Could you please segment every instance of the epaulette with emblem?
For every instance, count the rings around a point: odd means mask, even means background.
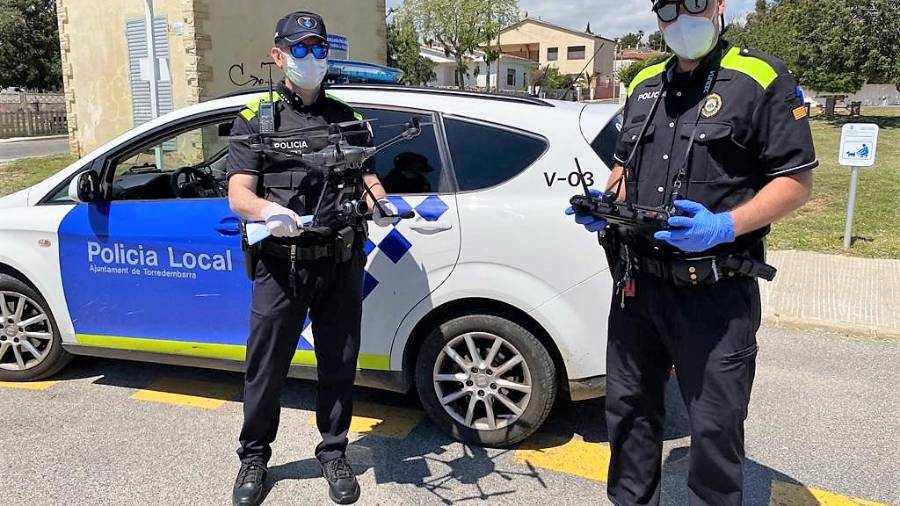
[[[748,76],[758,83],[763,89],[767,89],[778,76],[789,73],[786,65],[780,60],[768,54],[749,48],[732,47],[722,59],[721,67],[739,72]]]

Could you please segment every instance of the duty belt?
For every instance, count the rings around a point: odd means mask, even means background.
[[[262,254],[281,258],[305,261],[311,261],[334,256],[335,248],[333,244],[301,245],[295,245],[283,244],[267,241],[263,241],[261,245],[261,250]]]
[[[683,286],[713,284],[727,278],[739,277],[752,277],[772,281],[777,273],[777,268],[746,256],[730,254],[723,255],[692,258],[666,259],[659,259],[635,256],[625,259],[625,263],[630,266],[634,272],[643,273],[671,281],[677,285]]]

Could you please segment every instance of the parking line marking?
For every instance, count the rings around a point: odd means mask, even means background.
[[[179,405],[211,410],[217,409],[236,396],[242,387],[238,384],[220,383],[195,380],[189,380],[167,377],[162,377],[149,386],[134,393],[130,399],[175,405]]]
[[[770,506],[890,506],[886,504],[859,499],[836,494],[822,490],[773,480],[771,486]]]
[[[27,382],[6,382],[0,381],[0,388],[31,390],[40,391],[49,389],[58,383],[58,381],[49,381]]]
[[[375,436],[401,440],[406,438],[409,434],[421,421],[425,417],[423,412],[403,408],[360,402],[354,402],[354,415],[351,421],[350,432],[363,433]],[[316,416],[312,415],[308,420],[309,425],[316,426]]]
[[[578,476],[592,480],[603,482],[607,482],[610,457],[610,450],[607,444],[590,443],[574,439],[569,440],[557,436],[543,435],[537,435],[522,445],[514,454],[515,459],[518,463]]]

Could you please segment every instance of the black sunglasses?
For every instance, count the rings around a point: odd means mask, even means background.
[[[688,13],[693,14],[699,14],[704,12],[707,8],[709,3],[708,0],[678,0],[663,3],[659,2],[655,5],[653,9],[660,21],[668,23],[676,20],[679,15],[679,5],[683,5]]]

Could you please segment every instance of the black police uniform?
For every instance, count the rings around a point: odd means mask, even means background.
[[[352,393],[360,344],[360,328],[365,257],[363,251],[366,232],[362,219],[343,218],[336,210],[341,202],[354,198],[362,198],[362,178],[340,191],[338,184],[328,184],[319,203],[325,179],[323,171],[283,155],[258,153],[252,149],[249,141],[232,141],[229,148],[228,175],[245,174],[258,176],[258,196],[287,207],[301,216],[313,214],[319,205],[319,225],[330,227],[336,233],[329,235],[318,235],[306,232],[297,238],[268,238],[264,240],[255,265],[244,393],[244,421],[238,454],[242,462],[268,463],[279,422],[281,392],[308,312],[312,321],[318,374],[316,409],[318,428],[323,438],[315,453],[322,463],[344,455],[352,412]],[[350,106],[322,92],[316,101],[308,106],[282,83],[274,97],[277,111],[276,132],[349,121],[361,118]],[[259,132],[258,106],[270,96],[266,93],[249,103],[234,123],[232,135],[237,136]],[[302,140],[298,138],[278,146],[295,152],[312,152],[326,147],[327,140],[321,137]],[[371,146],[373,141],[366,127],[360,125],[346,129],[365,133],[346,137],[351,144]],[[363,172],[373,173],[373,163],[367,162]],[[340,237],[334,236],[343,229]]]
[[[619,505],[659,503],[665,388],[672,364],[689,414],[692,439],[688,482],[691,503],[717,505],[741,504],[745,421],[755,369],[756,335],[760,322],[760,296],[756,277],[764,271],[766,228],[700,254],[687,254],[647,236],[624,236],[614,268],[618,283],[609,318],[607,420],[612,456],[607,493]],[[643,70],[631,84],[615,160],[626,167],[627,202],[662,208],[676,198],[698,201],[714,213],[732,210],[749,200],[774,177],[797,174],[817,167],[806,111],[794,79],[781,61],[755,51],[733,47],[721,39],[714,51],[692,73],[677,73],[674,58]]]

